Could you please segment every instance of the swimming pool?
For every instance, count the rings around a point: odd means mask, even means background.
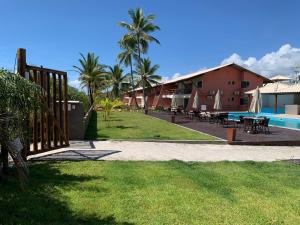
[[[260,114],[256,114],[256,116],[265,116],[271,119],[269,125],[274,126],[300,130],[300,119],[278,117],[278,115],[270,113],[258,113]],[[239,116],[251,116],[255,115],[254,113],[246,112],[230,112],[229,114],[229,118],[234,119],[239,119]]]

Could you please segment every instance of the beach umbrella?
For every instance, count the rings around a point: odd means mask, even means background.
[[[253,97],[249,108],[249,112],[258,113],[260,113],[262,108],[262,96],[260,92],[259,87],[257,87],[254,92],[252,96]]]
[[[199,99],[197,91],[196,91],[193,102],[192,107],[194,109],[198,109],[199,107]]]
[[[176,99],[175,94],[173,94],[171,104],[171,108],[177,108],[177,103]]]
[[[214,107],[212,107],[216,110],[221,110],[222,108],[221,99],[221,95],[219,90],[218,90],[215,96],[215,98]]]

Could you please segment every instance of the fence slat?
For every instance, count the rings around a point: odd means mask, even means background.
[[[49,113],[51,103],[50,100],[51,98],[50,93],[51,95],[50,88],[50,76],[49,72],[46,72],[46,99],[48,110],[46,110],[46,133],[47,145],[47,149],[50,150],[51,148],[51,122],[50,111]]]
[[[41,151],[44,151],[44,141],[45,143],[44,136],[44,111],[43,106],[40,111],[41,111],[40,116],[40,132],[41,138],[40,136],[41,142]],[[40,70],[39,75],[40,73],[40,83],[42,95],[43,97],[44,95],[44,77],[43,73],[44,74],[43,70]],[[44,98],[42,97],[42,103],[44,103]]]
[[[56,79],[56,73],[52,73],[53,89],[52,103],[53,111],[53,141],[55,149],[57,146],[57,136],[58,138],[57,132],[57,128],[55,124],[55,122],[57,119],[57,104],[56,100],[57,96],[56,83],[57,82]]]
[[[68,122],[69,124],[68,117],[68,92],[67,79],[67,75],[63,75],[64,81],[64,133],[65,137],[68,137],[65,140],[65,145],[69,146],[69,139],[68,141],[69,133],[69,129]]]
[[[38,151],[38,125],[37,110],[34,110],[33,115],[33,150],[34,152]],[[33,75],[34,83],[38,84],[37,83],[37,71],[35,70],[33,70]]]
[[[59,121],[58,126],[59,124],[59,129],[62,129],[63,125],[62,104],[62,81],[61,76],[62,75],[58,74],[58,87],[59,85],[58,92],[59,90],[58,96],[59,100],[58,104],[59,110]],[[63,144],[63,138],[61,134],[59,136],[59,141],[61,147]]]

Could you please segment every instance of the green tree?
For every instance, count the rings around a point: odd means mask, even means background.
[[[138,105],[136,99],[135,86],[136,88],[135,79],[133,68],[133,60],[136,59],[137,59],[136,48],[136,43],[134,38],[131,38],[127,37],[126,39],[122,38],[119,42],[120,47],[122,50],[120,54],[119,52],[118,58],[121,64],[122,62],[126,67],[130,67],[130,82],[131,86],[132,96],[134,98],[136,107],[138,107]]]
[[[136,47],[135,49],[137,53],[137,65],[140,66],[141,64],[142,58],[142,54],[146,54],[148,50],[149,46],[149,42],[155,42],[159,44],[160,42],[154,37],[150,34],[155,31],[160,29],[158,26],[153,23],[154,18],[155,20],[155,15],[151,14],[147,16],[145,16],[143,10],[140,8],[135,9],[137,10],[129,9],[128,13],[131,19],[131,23],[121,22],[118,24],[128,30],[128,33],[122,38],[125,40],[129,40],[133,39],[135,42]],[[145,95],[145,88],[144,83],[142,83],[143,95],[144,97]]]
[[[123,75],[123,70],[118,63],[112,67],[109,67],[109,69],[107,73],[107,78],[110,82],[112,87],[112,93],[115,99],[116,98],[120,98],[122,91],[128,88],[129,84],[127,80],[127,75]]]
[[[91,105],[93,104],[94,100],[93,96],[98,88],[102,87],[105,82],[105,66],[100,64],[99,62],[99,58],[97,55],[96,57],[94,53],[88,53],[86,57],[81,53],[80,54],[81,58],[79,60],[80,66],[73,66],[76,71],[80,74],[80,79],[82,87],[87,87]]]
[[[84,110],[86,113],[89,109],[89,99],[87,95],[84,91],[80,91],[76,88],[71,86],[68,86],[68,100],[79,101],[83,103]]]
[[[4,172],[7,169],[8,163],[7,153],[9,152],[16,166],[18,172],[21,185],[23,187],[28,180],[28,170],[26,165],[23,161],[20,153],[16,147],[10,148],[12,142],[16,143],[16,140],[21,140],[22,144],[26,146],[27,142],[31,135],[29,130],[28,123],[29,115],[33,110],[37,110],[42,106],[40,99],[42,96],[42,91],[39,86],[28,80],[18,75],[5,70],[0,70],[0,138],[1,152]]]
[[[161,76],[157,75],[156,73],[159,68],[159,65],[156,64],[152,66],[151,64],[151,60],[148,58],[144,59],[141,59],[141,65],[140,63],[137,67],[137,73],[140,74],[140,78],[138,82],[138,85],[143,87],[144,88],[148,88],[154,85],[158,84],[161,79]],[[146,91],[143,91],[143,95],[144,105],[145,110],[149,110],[148,109],[146,98]]]

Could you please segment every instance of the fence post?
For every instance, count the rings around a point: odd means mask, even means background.
[[[26,77],[26,49],[20,48],[18,48],[17,51],[17,72],[20,76],[25,77]],[[22,156],[25,161],[27,160],[27,155],[30,150],[30,140],[28,136],[27,140],[23,140],[25,141],[23,150],[22,151]],[[29,116],[28,114],[28,118],[25,123],[26,123],[27,128],[27,132],[30,132],[30,123]]]

